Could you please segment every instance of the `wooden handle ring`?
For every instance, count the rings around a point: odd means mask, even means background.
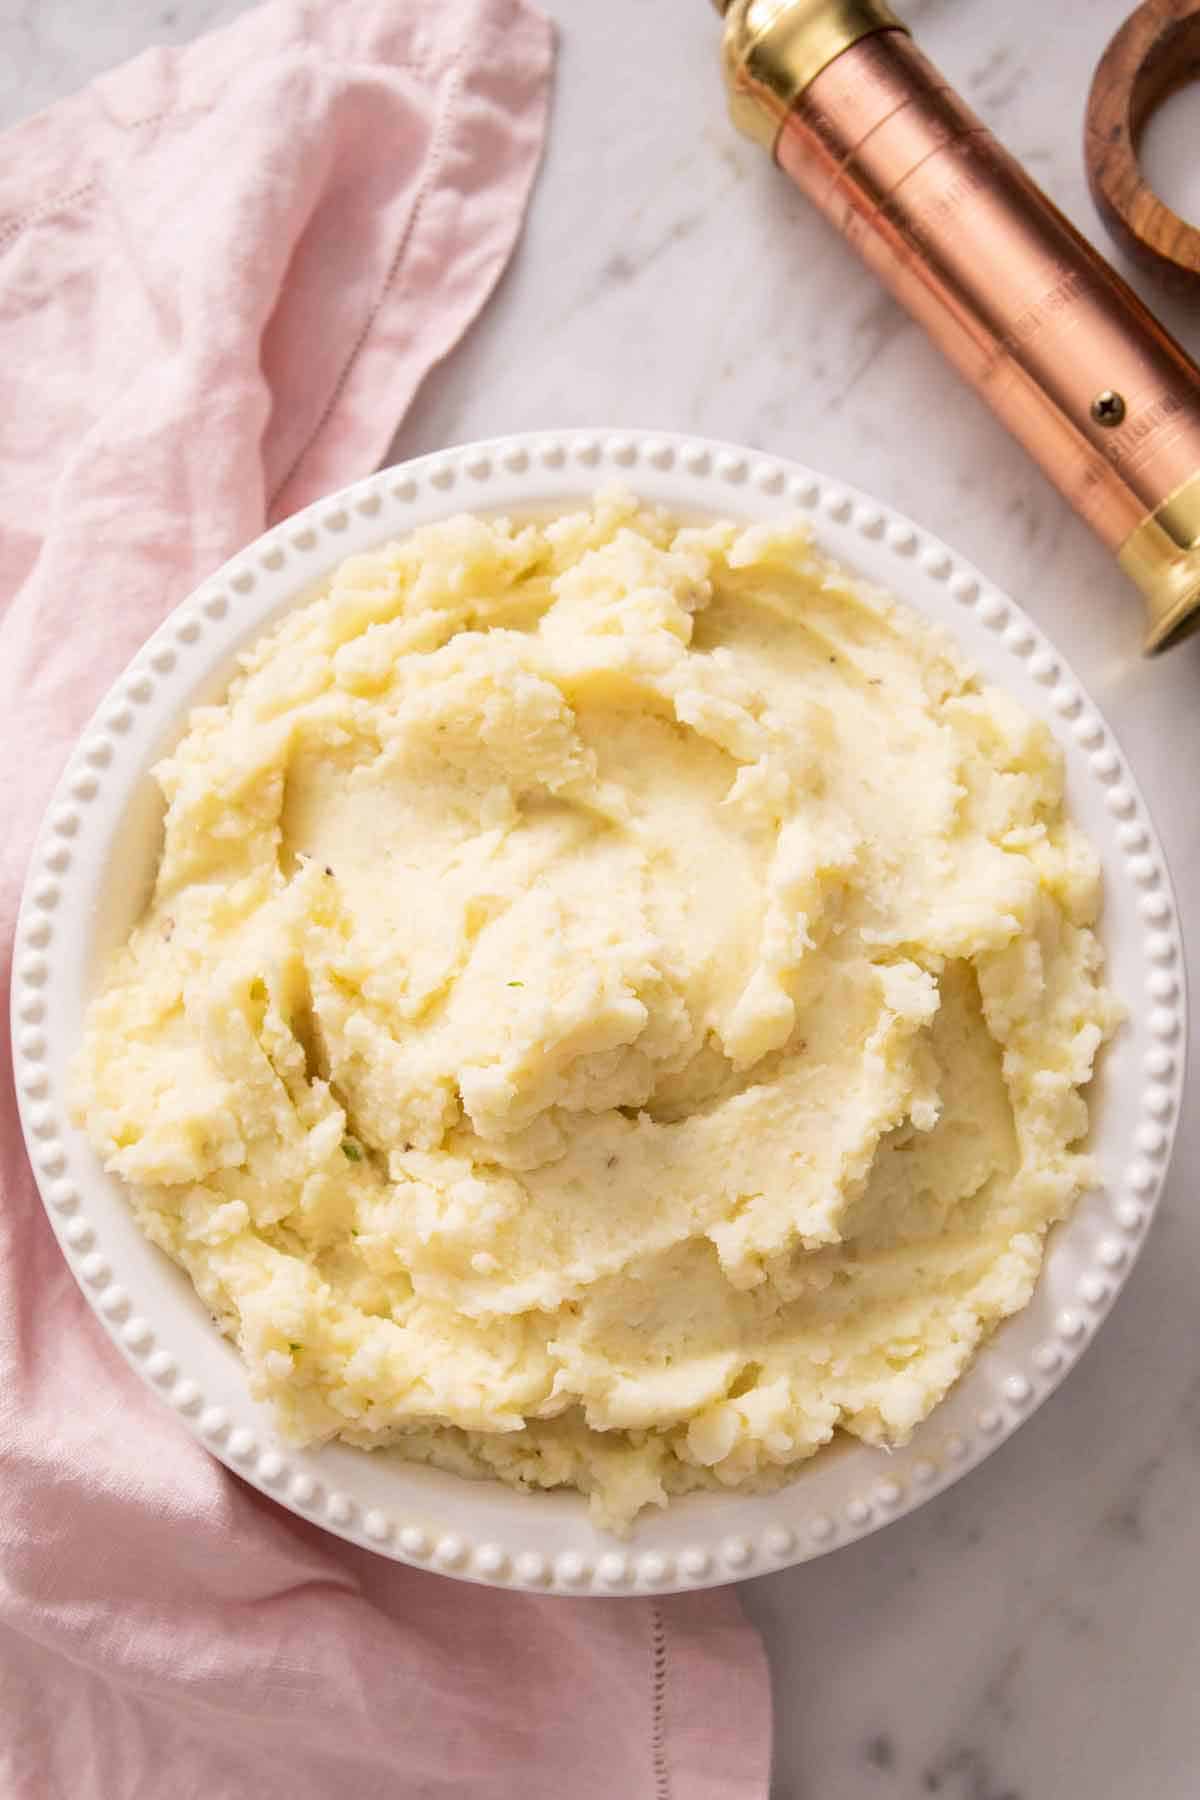
[[[1087,104],[1084,150],[1090,190],[1101,216],[1116,242],[1142,267],[1164,279],[1175,292],[1200,293],[1200,230],[1183,220],[1156,195],[1143,179],[1138,160],[1139,140],[1147,120],[1169,95],[1200,75],[1200,0],[1145,0],[1112,38],[1095,71]]]

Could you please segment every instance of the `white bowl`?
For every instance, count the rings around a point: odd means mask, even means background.
[[[1096,1330],[1133,1263],[1162,1188],[1179,1106],[1186,1038],[1183,959],[1177,913],[1160,845],[1116,739],[1058,655],[1023,611],[941,543],[889,508],[788,461],[689,437],[566,431],[471,445],[383,471],[291,518],[248,547],[170,615],[106,697],[63,775],[35,848],[20,914],[13,996],[15,1072],[29,1151],[49,1217],[84,1293],[125,1358],[212,1452],[278,1501],[332,1531],[390,1556],[489,1584],[585,1594],[658,1593],[728,1581],[815,1557],[906,1513],[988,1455],[1058,1384]],[[1066,754],[1069,809],[1101,853],[1106,885],[1102,928],[1110,981],[1131,1010],[1090,1093],[1100,1183],[1053,1234],[1034,1301],[1000,1329],[906,1449],[890,1454],[849,1442],[821,1455],[772,1495],[695,1494],[642,1518],[626,1543],[596,1531],[578,1494],[523,1494],[335,1444],[303,1453],[277,1442],[270,1413],[250,1399],[241,1363],[180,1271],[142,1237],[119,1187],[65,1115],[64,1080],[98,962],[129,931],[149,892],[160,842],[161,801],[147,771],[179,732],[189,707],[222,691],[239,650],[347,556],[458,510],[564,508],[615,478],[681,513],[751,519],[799,508],[830,553],[951,630],[980,669],[1052,726]]]

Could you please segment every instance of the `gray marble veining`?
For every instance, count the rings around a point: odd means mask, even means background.
[[[1155,811],[1188,921],[1200,906],[1200,641],[1149,664],[1137,656],[1138,610],[1105,554],[828,228],[725,122],[716,68],[716,16],[703,0],[542,0],[562,26],[558,89],[546,162],[518,256],[476,331],[428,382],[394,442],[396,455],[526,426],[621,423],[697,430],[796,455],[905,509],[958,546],[1045,623],[1114,722]],[[1124,1297],[1067,1384],[981,1470],[886,1532],[802,1568],[747,1584],[746,1601],[767,1635],[776,1674],[776,1800],[1193,1800],[1200,1791],[1200,1727],[1194,1699],[1200,1650],[1200,1359],[1194,1322],[1200,1258],[1200,1132],[1194,1112],[1184,1122],[1167,1203]],[[1101,235],[1086,189],[1079,141],[1090,70],[1127,8],[1126,0],[900,1],[921,42],[1085,232]],[[236,0],[0,0],[0,125],[30,112],[149,43],[183,40],[236,14]],[[1200,312],[1145,292],[1191,349],[1200,354]]]

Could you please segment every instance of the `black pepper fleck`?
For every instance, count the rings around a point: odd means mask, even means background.
[[[878,1733],[869,1739],[865,1748],[865,1759],[870,1766],[881,1771],[889,1770],[895,1767],[896,1759],[895,1745],[890,1737],[884,1733]]]

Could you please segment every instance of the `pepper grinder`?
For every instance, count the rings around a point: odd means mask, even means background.
[[[715,0],[723,19],[723,64],[733,120],[763,147],[844,236],[976,390],[1108,547],[1145,598],[1147,651],[1163,649],[1200,622],[1200,370],[1097,251],[1081,236],[917,49],[903,23],[881,0]]]

